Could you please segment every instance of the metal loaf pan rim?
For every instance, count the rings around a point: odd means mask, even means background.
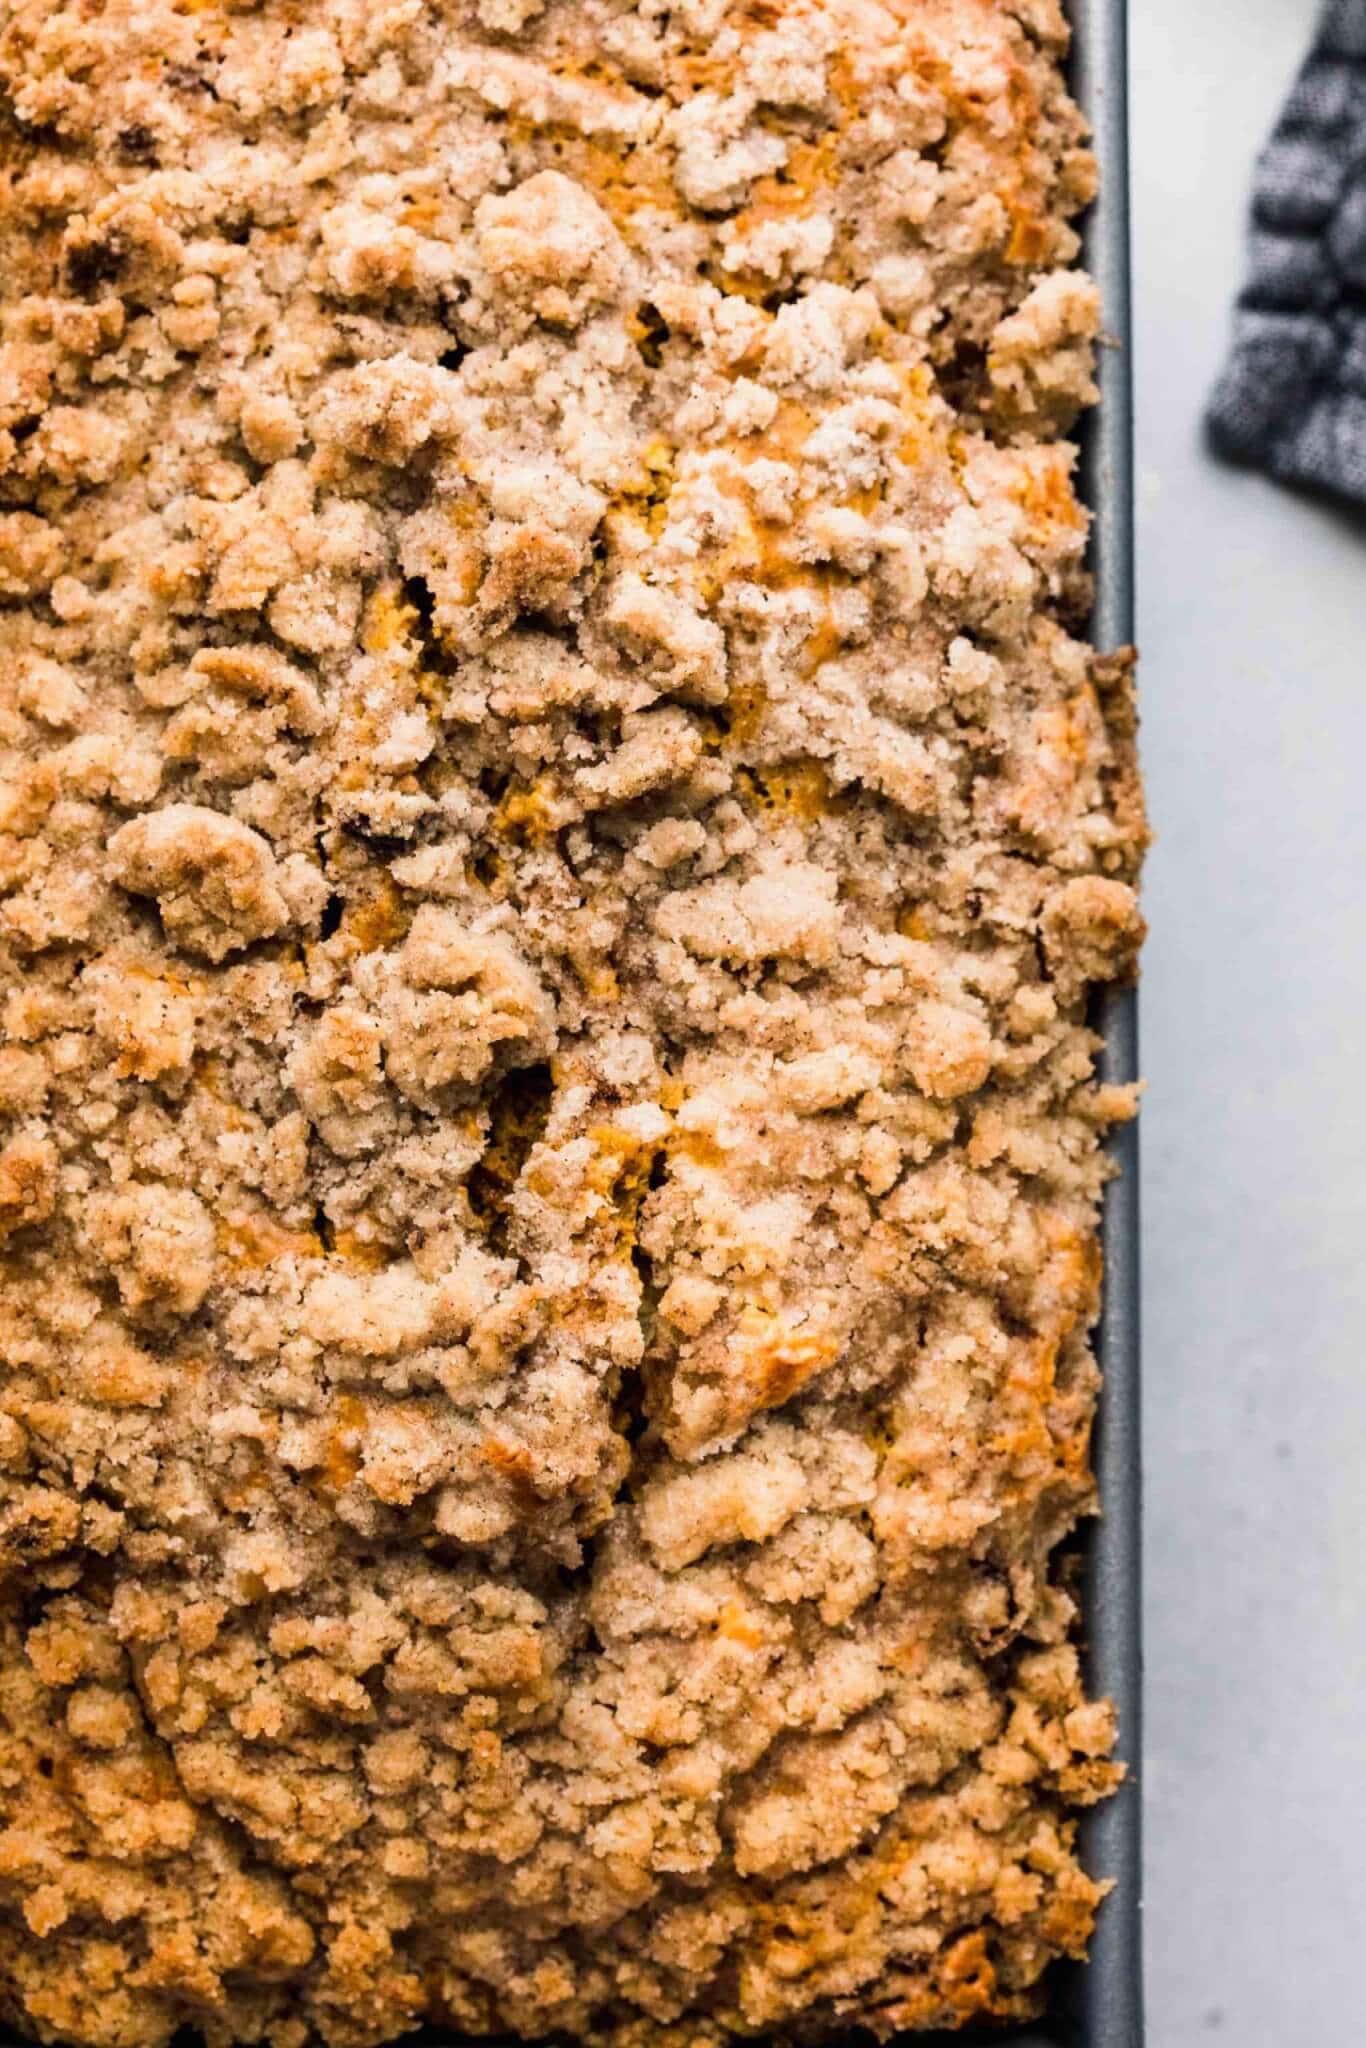
[[[1090,1871],[1113,1882],[1114,1891],[1101,1910],[1088,1962],[1060,1974],[1055,2018],[1043,2037],[1061,2048],[1143,2048],[1141,1752],[1142,1748],[1140,1213],[1138,1128],[1132,1123],[1114,1133],[1109,1147],[1121,1173],[1107,1188],[1103,1218],[1104,1284],[1096,1347],[1103,1378],[1093,1454],[1102,1512],[1083,1533],[1084,1636],[1088,1684],[1116,1702],[1127,1778],[1115,1796],[1088,1814],[1083,1826],[1084,1856]],[[1100,360],[1101,405],[1086,422],[1082,440],[1082,492],[1093,513],[1092,566],[1096,581],[1091,634],[1102,651],[1127,646],[1134,637],[1133,414],[1128,131],[1127,0],[1064,0],[1073,26],[1072,87],[1092,126],[1101,192],[1084,225],[1086,265],[1101,287],[1105,341]],[[1105,1043],[1098,1063],[1103,1080],[1119,1083],[1138,1079],[1138,999],[1134,988],[1111,988],[1097,1000],[1096,1022]]]

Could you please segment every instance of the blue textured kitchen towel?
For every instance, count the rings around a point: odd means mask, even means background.
[[[1221,455],[1259,467],[1283,480],[1333,492],[1366,504],[1366,0],[1328,0],[1313,48],[1257,168],[1254,187],[1250,277],[1238,301],[1231,357],[1210,401],[1210,438]]]

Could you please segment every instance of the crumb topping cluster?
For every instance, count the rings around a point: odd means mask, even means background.
[[[1083,1951],[1101,1891],[1076,1860],[1075,1810],[1113,1784],[1111,1712],[1082,1690],[1059,1540],[1088,1509],[1103,1129],[1134,1105],[1094,1079],[1089,988],[1132,971],[1142,839],[1128,661],[1090,650],[1071,426],[1089,400],[1098,310],[1072,224],[1094,184],[1053,0],[4,0],[0,42],[0,2008],[26,2034],[98,2048],[157,2048],[187,2024],[210,2042],[368,2048],[418,2024],[668,2048],[1030,2015],[1050,1959]]]

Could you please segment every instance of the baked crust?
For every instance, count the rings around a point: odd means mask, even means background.
[[[140,2048],[191,2024],[212,2041],[377,2043],[417,2023],[647,2046],[1032,2014],[1049,1959],[1083,1951],[1100,1891],[1076,1861],[1075,1809],[1112,1785],[1110,1710],[1084,1698],[1054,1546],[1089,1509],[1102,1132],[1133,1100],[1094,1082],[1088,987],[1131,971],[1142,833],[1127,661],[1091,653],[1070,428],[1091,390],[1096,293],[1071,266],[1094,171],[1063,83],[1056,0],[476,0],[12,0],[0,9],[4,136],[0,239],[0,699],[4,724],[0,1208],[3,1651],[0,1688],[0,1991],[14,2025],[46,2039]]]

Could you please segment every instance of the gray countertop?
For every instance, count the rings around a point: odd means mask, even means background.
[[[1250,163],[1307,43],[1315,9],[1309,0],[1136,0],[1133,27],[1140,595],[1145,762],[1157,834],[1146,893],[1153,931],[1144,980],[1148,1738],[1148,1960],[1153,2048],[1311,2048],[1366,2038],[1358,1987],[1366,1914],[1366,1018],[1366,655],[1366,523],[1213,465],[1200,444],[1199,412],[1220,359],[1237,282]]]

